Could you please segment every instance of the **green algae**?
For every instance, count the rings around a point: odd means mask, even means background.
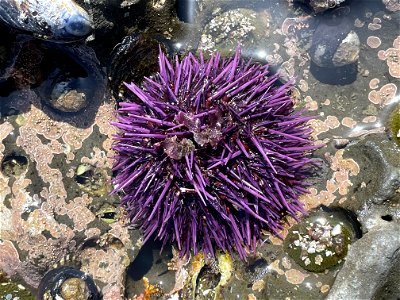
[[[10,279],[0,276],[0,298],[3,299],[9,299],[30,300],[34,300],[35,298],[33,294],[26,288],[20,284],[19,284],[15,282]]]
[[[400,145],[400,105],[397,105],[397,106],[392,112],[389,118],[389,122],[388,126],[391,132],[393,140],[395,141],[397,145]]]

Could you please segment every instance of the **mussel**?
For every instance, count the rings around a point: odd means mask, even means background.
[[[164,51],[168,51],[170,46],[160,37],[154,37],[144,34],[133,34],[124,38],[123,41],[115,46],[110,56],[110,62],[108,68],[108,76],[110,80],[110,87],[115,97],[118,97],[123,82],[133,82],[140,84],[144,77],[145,76],[150,76],[158,70],[158,57],[160,48]]]
[[[87,12],[81,7],[71,0],[22,0],[16,1],[4,0],[0,0],[0,20],[9,26],[23,31],[32,33],[34,36],[48,40],[71,41],[81,39],[89,35],[92,30],[92,26],[90,18]]]

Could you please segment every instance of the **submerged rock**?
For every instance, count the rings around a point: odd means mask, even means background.
[[[342,18],[338,19],[330,19],[326,21],[321,21],[316,30],[313,36],[312,43],[310,50],[310,57],[315,64],[320,67],[340,67],[357,62],[360,50],[360,41],[356,32],[351,28],[353,27],[350,20],[346,18]]]
[[[270,34],[272,17],[270,11],[266,9],[258,12],[254,10],[245,8],[238,8],[236,9],[230,10],[217,14],[205,25],[200,38],[199,49],[207,53],[208,51],[210,53],[217,50],[224,54],[232,54],[239,43],[245,49],[260,48],[256,45],[262,41],[268,38]],[[246,49],[243,54],[246,55]]]

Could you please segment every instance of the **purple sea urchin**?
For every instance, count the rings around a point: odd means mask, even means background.
[[[119,103],[118,121],[113,124],[121,131],[115,138],[114,149],[117,153],[114,169],[117,173],[114,183],[116,191],[123,191],[122,202],[132,223],[140,225],[144,233],[144,239],[148,240],[153,234],[165,244],[170,241],[175,243],[182,255],[201,250],[214,256],[214,247],[231,252],[236,250],[241,258],[245,258],[249,252],[254,252],[263,228],[275,234],[281,229],[281,220],[286,214],[296,218],[296,214],[304,211],[297,197],[307,191],[305,180],[314,161],[307,154],[317,148],[310,139],[311,129],[304,124],[312,117],[303,116],[303,111],[294,111],[293,102],[288,94],[291,82],[275,87],[278,75],[269,76],[268,66],[247,62],[240,57],[239,49],[234,57],[223,61],[217,52],[206,61],[201,53],[199,59],[190,53],[184,59],[170,62],[160,50],[158,74],[145,79],[141,88],[134,84],[125,84],[135,94],[132,100]]]

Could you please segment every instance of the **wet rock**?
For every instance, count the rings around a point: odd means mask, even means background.
[[[348,194],[347,199],[341,205],[356,211],[358,221],[361,223],[364,234],[360,240],[354,242],[350,248],[343,267],[339,273],[327,299],[397,299],[400,295],[395,283],[398,278],[400,239],[400,197],[399,193],[400,181],[400,162],[398,158],[400,150],[394,141],[389,140],[387,135],[369,135],[363,140],[348,147],[345,155],[354,157],[362,170],[357,178],[353,183],[353,190]]]
[[[400,285],[398,284],[400,281],[400,256],[398,256],[391,269],[390,270],[386,280],[384,284],[376,291],[374,296],[373,297],[374,300],[395,299],[399,299],[400,291]]]
[[[387,222],[400,222],[400,204],[391,205],[374,205],[364,206],[358,213],[358,218],[363,225],[364,231],[368,231],[374,229],[372,228],[378,227],[385,226]]]
[[[350,249],[345,263],[328,295],[327,300],[344,299],[371,299],[382,291],[380,288],[389,280],[388,275],[396,272],[395,268],[400,256],[400,224],[393,222],[372,230],[363,236],[363,238],[354,243]],[[397,299],[400,295],[394,295]]]
[[[342,206],[353,211],[371,211],[372,205],[383,206],[388,202],[394,205],[400,202],[400,196],[397,191],[400,187],[400,163],[399,158],[400,150],[394,142],[387,139],[386,135],[370,135],[365,139],[353,145],[347,147],[345,156],[354,157],[359,165],[362,171],[353,183],[353,188],[346,201],[342,203]],[[362,223],[363,228],[370,228],[369,223],[374,223],[373,219],[378,218],[372,214],[363,214],[359,215],[360,222]]]

